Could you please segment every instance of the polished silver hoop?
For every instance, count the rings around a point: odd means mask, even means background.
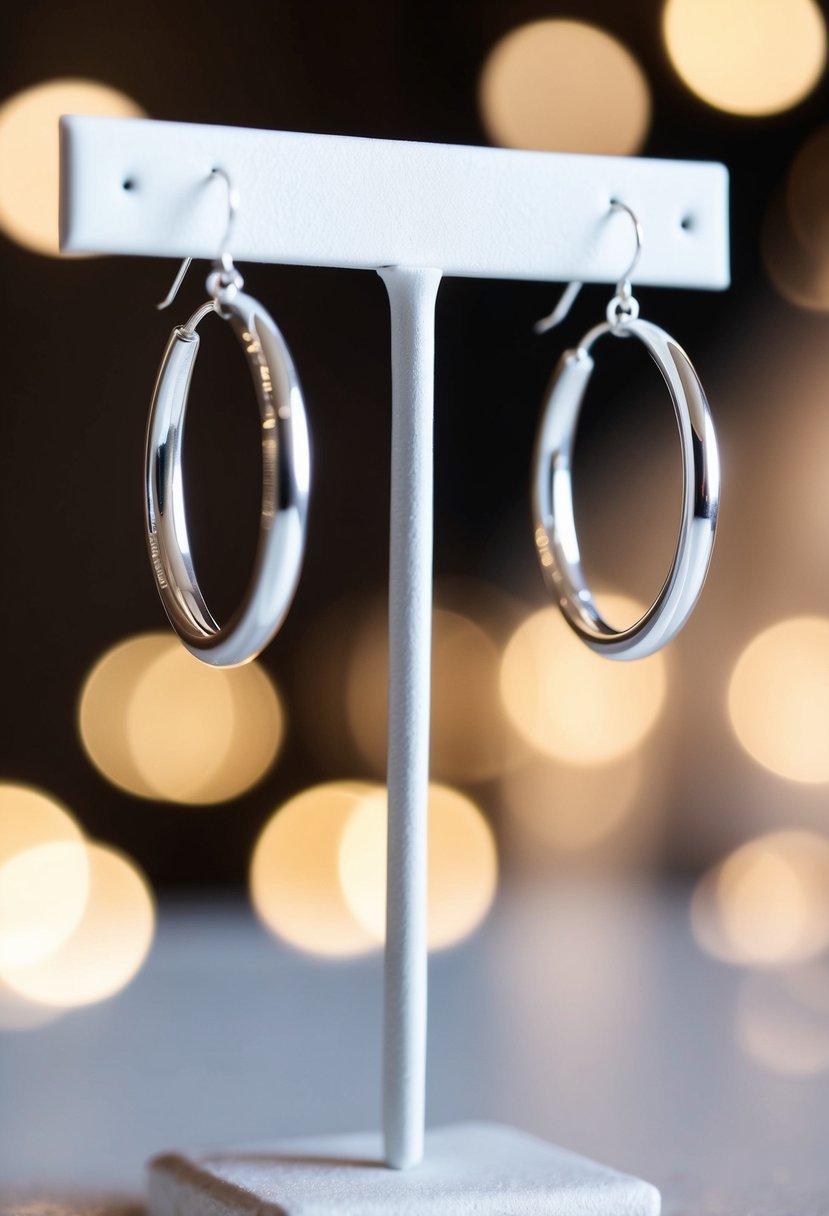
[[[233,667],[251,660],[270,642],[284,619],[296,589],[304,551],[310,472],[310,450],[304,402],[293,362],[279,329],[260,303],[239,291],[240,278],[218,272],[207,285],[214,298],[197,310],[186,325],[173,329],[157,376],[147,428],[145,517],[148,548],[159,594],[171,624],[190,653],[212,666]],[[228,322],[243,347],[259,408],[262,461],[262,496],[258,542],[251,580],[239,607],[225,625],[218,626],[205,602],[194,569],[187,527],[181,445],[189,392],[199,344],[196,327],[207,313],[215,311]]]
[[[645,657],[668,643],[685,624],[702,590],[713,550],[720,490],[720,470],[717,444],[706,396],[687,354],[663,329],[632,314],[616,297],[608,309],[608,321],[591,330],[576,349],[565,352],[555,370],[546,396],[536,441],[532,493],[536,544],[543,574],[568,623],[591,649],[610,658],[626,660]],[[683,474],[682,514],[679,536],[670,571],[654,603],[639,620],[626,629],[614,630],[600,615],[583,573],[575,523],[572,489],[572,452],[581,405],[595,364],[590,349],[605,334],[636,338],[645,346],[665,380],[674,408],[679,431]]]

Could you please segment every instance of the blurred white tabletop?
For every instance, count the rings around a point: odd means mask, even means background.
[[[802,1067],[801,1039],[816,1030],[789,1023],[769,977],[719,963],[702,954],[689,931],[687,889],[642,882],[552,879],[502,889],[487,922],[472,940],[432,958],[430,972],[429,1123],[490,1119],[514,1125],[659,1185],[667,1214],[829,1216],[829,1073]],[[343,962],[314,961],[268,936],[241,898],[162,905],[153,953],[135,981],[117,997],[31,1030],[0,1032],[0,1208],[4,1216],[132,1216],[141,1209],[143,1163],[160,1150],[377,1128],[379,1121],[382,962],[379,954]],[[778,1046],[782,1068],[795,1059],[800,1075],[785,1075],[775,1064]]]

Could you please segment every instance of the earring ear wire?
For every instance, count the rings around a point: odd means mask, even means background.
[[[220,177],[225,181],[227,188],[227,197],[228,213],[226,226],[220,246],[220,252],[216,261],[216,267],[221,269],[225,274],[230,275],[235,271],[229,247],[230,239],[240,204],[240,194],[226,170],[221,167],[214,167],[207,181]],[[183,259],[172,285],[164,299],[155,306],[160,311],[167,309],[174,301],[192,262],[192,257],[188,256]]]
[[[610,203],[610,212],[622,210],[629,216],[634,226],[636,245],[633,257],[627,269],[617,283],[614,300],[624,302],[632,299],[631,288],[631,278],[640,258],[644,243],[643,228],[637,215],[629,205],[619,199],[612,199]],[[564,321],[569,313],[583,285],[582,281],[573,281],[567,285],[557,303],[550,314],[533,324],[533,332],[538,335],[544,334]]]

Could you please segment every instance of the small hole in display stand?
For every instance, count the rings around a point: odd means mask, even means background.
[[[685,232],[692,231],[695,227],[695,218],[691,215],[685,215],[680,222],[680,226]]]
[[[122,182],[122,187],[124,191],[131,191],[135,190],[137,186],[137,181],[133,178],[127,178]]]

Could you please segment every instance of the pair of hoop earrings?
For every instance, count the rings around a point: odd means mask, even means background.
[[[700,595],[709,568],[715,536],[720,490],[720,468],[716,438],[706,396],[690,359],[674,339],[657,325],[639,318],[639,305],[632,293],[630,278],[644,243],[638,216],[624,203],[614,199],[610,208],[628,213],[634,225],[637,251],[607,308],[606,321],[592,328],[575,348],[563,353],[546,393],[537,434],[533,466],[532,496],[536,546],[544,578],[568,623],[587,646],[608,658],[626,660],[646,657],[671,641],[688,619]],[[680,439],[683,479],[681,525],[671,568],[655,601],[638,621],[618,631],[604,621],[584,576],[575,524],[572,488],[572,454],[579,413],[594,366],[591,347],[606,334],[641,341],[661,372],[674,408]],[[581,284],[570,284],[553,313],[536,325],[536,332],[544,332],[564,318]]]
[[[536,440],[532,489],[536,545],[544,577],[568,623],[590,648],[614,660],[645,657],[668,643],[686,622],[702,590],[712,554],[719,501],[719,461],[715,435],[705,394],[688,356],[668,333],[641,318],[629,281],[642,249],[642,228],[633,210],[616,200],[611,208],[624,210],[633,219],[637,251],[607,308],[606,321],[591,329],[575,349],[563,353],[547,390]],[[250,661],[271,641],[284,619],[296,589],[304,551],[310,474],[310,449],[303,397],[290,352],[276,324],[260,303],[241,292],[243,282],[227,249],[239,197],[224,169],[213,170],[228,186],[228,223],[219,258],[207,280],[208,301],[170,335],[155,384],[147,432],[145,518],[148,549],[159,593],[171,624],[189,651],[208,664],[225,668]],[[679,430],[683,471],[683,495],[680,533],[670,571],[654,603],[636,623],[615,631],[601,616],[582,570],[572,496],[572,453],[580,409],[594,366],[591,348],[606,335],[640,340],[660,370],[673,404]],[[263,484],[258,545],[251,580],[241,604],[226,625],[219,627],[204,600],[192,562],[183,490],[182,439],[189,389],[199,345],[198,323],[212,311],[228,322],[242,345],[252,377],[260,414]],[[555,311],[535,328],[541,333],[564,318],[580,286],[571,283]],[[191,260],[186,259],[161,309],[173,300]]]
[[[296,591],[304,551],[310,475],[310,447],[303,395],[290,352],[275,322],[259,302],[242,292],[243,280],[227,251],[239,197],[224,169],[213,169],[213,175],[222,177],[228,186],[228,222],[221,253],[205,286],[210,298],[183,325],[174,328],[163,356],[152,398],[146,438],[145,475],[145,520],[147,545],[158,591],[171,624],[188,650],[204,662],[217,667],[235,667],[251,660],[275,637]],[[252,378],[259,410],[262,465],[262,496],[258,540],[251,579],[239,607],[225,625],[219,627],[205,601],[194,569],[187,527],[182,466],[182,440],[189,390],[199,345],[198,323],[212,311],[228,322],[242,346]],[[159,308],[167,307],[173,301],[191,260],[186,258],[170,292]]]

